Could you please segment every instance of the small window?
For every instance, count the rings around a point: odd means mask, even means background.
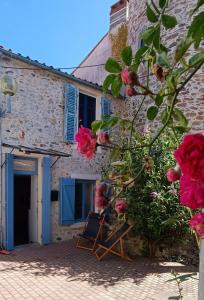
[[[91,128],[91,124],[96,118],[96,99],[93,97],[80,93],[79,94],[79,127],[82,126],[87,128]]]
[[[93,209],[94,203],[93,205],[94,199],[94,181],[76,180],[75,189],[75,213],[74,217],[75,221],[79,221],[84,220],[87,218],[88,214]]]

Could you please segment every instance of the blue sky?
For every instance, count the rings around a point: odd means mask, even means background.
[[[55,67],[77,66],[81,61],[96,44],[104,34],[108,31],[110,6],[118,0],[1,0],[0,35],[0,45],[11,49],[15,52],[46,63]]]

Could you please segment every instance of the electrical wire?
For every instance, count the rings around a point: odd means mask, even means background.
[[[67,67],[55,68],[51,66],[40,66],[35,68],[25,67],[18,67],[8,66],[4,66],[0,65],[0,68],[6,69],[27,70],[35,71],[36,70],[46,70],[50,71],[54,70],[56,71],[67,70],[76,69],[89,68],[94,67],[105,66],[104,62],[103,64],[88,65],[84,66],[71,67]],[[147,75],[142,75],[144,76],[139,76],[139,79],[146,78],[147,78]],[[152,74],[148,75],[151,76],[152,76]],[[71,73],[70,76],[72,75]]]
[[[40,70],[38,69],[48,70],[52,69],[57,70],[65,70],[83,68],[97,67],[101,66],[105,66],[104,62],[103,64],[88,65],[84,66],[66,67],[61,67],[57,68],[50,66],[40,66],[35,68],[23,67],[4,66],[0,65],[0,68],[9,69],[20,69],[25,70],[23,69],[28,70]]]

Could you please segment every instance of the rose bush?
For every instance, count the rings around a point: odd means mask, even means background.
[[[115,211],[119,214],[124,214],[128,206],[126,202],[122,199],[117,199],[115,203]]]
[[[167,179],[169,182],[173,182],[179,180],[180,178],[180,172],[179,172],[174,169],[171,168],[167,170],[166,175]]]
[[[195,230],[199,237],[204,238],[204,213],[198,213],[194,215],[189,222],[190,227],[194,230]]]
[[[75,139],[77,142],[77,149],[81,154],[86,156],[87,159],[92,159],[95,153],[97,144],[97,138],[95,134],[88,128],[80,127],[76,135],[75,134]]]
[[[204,180],[204,135],[199,133],[195,134],[189,134],[185,135],[182,142],[179,147],[174,153],[175,158],[180,167],[182,174],[185,175],[194,180]]]

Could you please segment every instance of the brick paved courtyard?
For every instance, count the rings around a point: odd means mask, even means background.
[[[139,258],[131,262],[124,261],[114,256],[108,256],[102,262],[98,262],[93,254],[84,250],[75,249],[72,241],[44,246],[32,245],[17,248],[11,255],[0,255],[0,299],[39,299],[96,300],[119,300],[123,299],[130,300],[134,299],[141,300],[151,299],[158,300],[168,299],[168,297],[177,295],[177,288],[174,282],[165,283],[167,280],[172,278],[170,274],[171,269],[183,273],[196,270],[192,268],[183,266],[181,264],[168,262],[164,263],[154,262],[147,259]],[[198,281],[193,279],[183,283],[184,300],[190,300],[197,299],[197,287]]]

